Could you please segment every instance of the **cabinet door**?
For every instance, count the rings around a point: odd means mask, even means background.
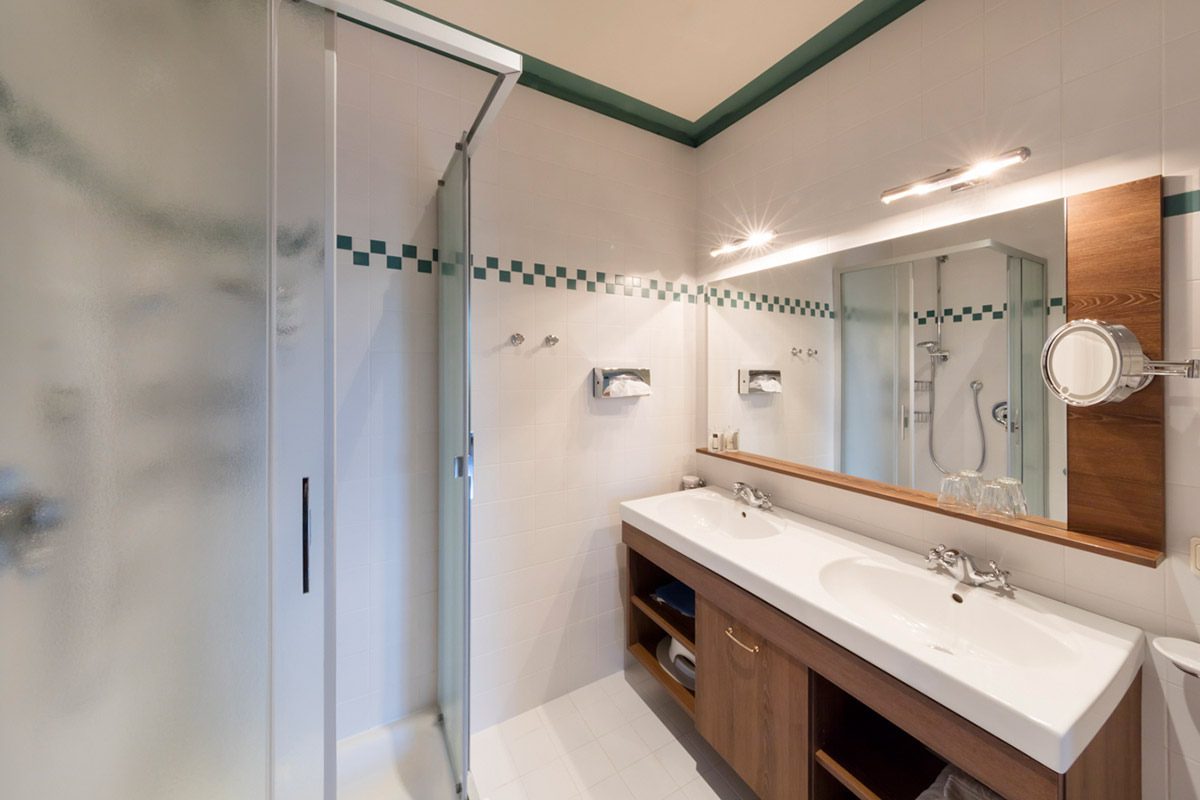
[[[808,669],[780,652],[749,626],[698,597],[696,642],[697,658],[696,725],[701,734],[763,800],[795,800],[808,797]]]

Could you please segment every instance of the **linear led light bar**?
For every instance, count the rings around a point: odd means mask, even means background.
[[[710,252],[710,257],[716,257],[746,249],[763,245],[774,239],[776,235],[776,231],[759,231],[750,234],[744,239],[734,242],[726,243],[715,249]]]
[[[886,190],[881,194],[881,200],[885,205],[910,196],[922,196],[948,187],[953,191],[969,187],[986,180],[1001,169],[1026,161],[1031,155],[1031,150],[1027,147],[1021,147],[972,165],[949,169],[924,179]]]

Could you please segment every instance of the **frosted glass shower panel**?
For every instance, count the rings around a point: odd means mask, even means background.
[[[0,534],[0,798],[197,799],[264,797],[269,784],[267,430],[270,11],[265,2],[8,2],[0,32],[0,271],[0,371],[0,502],[44,501],[52,513],[34,524],[5,522]]]

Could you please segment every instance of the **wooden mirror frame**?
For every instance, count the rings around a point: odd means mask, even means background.
[[[1067,409],[1067,522],[1038,517],[1000,520],[938,507],[936,494],[744,452],[714,453],[699,447],[699,453],[993,527],[1151,567],[1162,561],[1165,547],[1165,399],[1161,378],[1121,403]],[[1148,358],[1162,360],[1164,336],[1162,238],[1162,177],[1156,176],[1066,198],[1066,320],[1095,319],[1127,326],[1138,338]]]

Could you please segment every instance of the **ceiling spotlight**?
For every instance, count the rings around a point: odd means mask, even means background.
[[[954,191],[970,187],[986,180],[1001,169],[1026,161],[1031,155],[1031,150],[1027,147],[1021,147],[972,165],[949,169],[924,179],[886,190],[881,194],[881,200],[885,205],[910,196],[922,196],[947,187]]]
[[[710,252],[710,256],[716,257],[750,248],[762,246],[774,239],[776,235],[775,231],[758,231],[748,235],[744,239],[724,244]]]

